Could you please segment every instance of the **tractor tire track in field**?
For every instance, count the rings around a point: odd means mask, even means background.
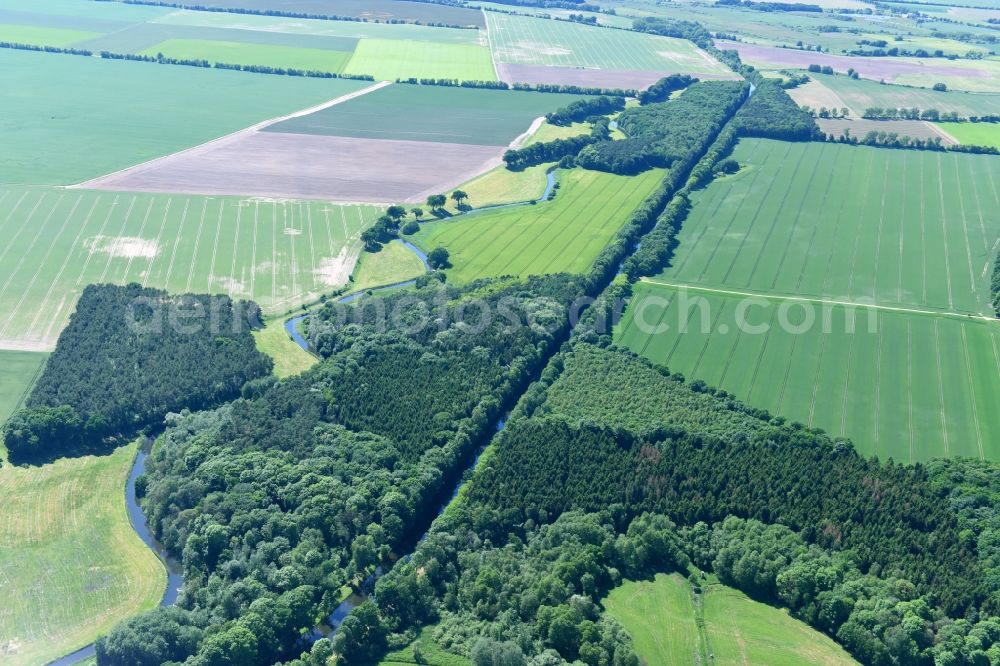
[[[31,291],[43,268],[49,265],[48,260],[53,248],[66,230],[70,220],[82,201],[82,197],[78,196],[55,236],[51,239],[41,260],[37,262],[35,270],[28,284],[22,288],[20,297],[0,330],[0,338],[4,337],[13,318],[20,312],[26,298]],[[50,212],[49,219],[54,214],[59,202],[59,200]],[[7,284],[0,292],[0,300],[6,291]],[[38,230],[41,236],[45,224]],[[16,268],[11,278],[20,271]],[[24,253],[26,257],[30,253]]]
[[[941,355],[940,341],[939,320],[934,320],[934,341],[936,358],[938,382],[939,414],[942,430],[943,441],[945,456],[949,456],[949,441],[947,419],[944,396],[943,375],[943,369]]]
[[[170,260],[167,267],[167,271],[163,283],[169,285],[178,249],[181,243],[182,238],[190,203],[190,199],[185,199],[185,202],[176,238],[173,243]]]
[[[127,225],[133,209],[138,199],[136,196],[132,196],[130,203],[124,214],[122,222],[122,226],[115,238],[118,238],[124,236]],[[105,282],[107,272],[113,257],[114,252],[108,252],[108,259],[103,268],[98,282]],[[100,240],[103,236],[98,236],[95,242]]]
[[[937,171],[938,181],[939,197],[938,197],[941,213],[941,220],[943,237],[945,272],[947,283],[948,301],[950,310],[954,308],[954,304],[950,266],[950,257],[947,239],[948,233],[946,222],[947,216],[944,203],[945,198],[942,177],[941,166],[941,157],[937,155],[937,163],[938,167]]]
[[[48,289],[28,328],[29,333],[35,330],[39,323],[39,318],[44,314],[52,315],[52,309],[48,307],[48,303],[53,291],[60,282],[61,278],[69,263],[69,257],[62,264],[55,278],[51,281]],[[89,225],[90,220],[100,201],[100,197],[95,197],[92,205],[82,223],[79,225],[77,234],[73,241],[72,248],[79,248],[79,242],[82,235]],[[58,320],[58,311],[51,319]],[[43,336],[46,340],[48,336]]]
[[[198,258],[198,254],[200,247],[200,243],[203,231],[204,223],[207,211],[207,207],[209,199],[207,198],[202,201],[202,208],[198,228],[195,239],[184,292],[190,293],[192,290],[193,275]]]
[[[0,301],[1,301],[14,278],[20,273],[25,261],[31,254],[36,244],[45,231],[45,227],[51,219],[63,198],[61,193],[55,204],[49,209],[48,214],[43,222],[38,227],[36,234],[27,248],[23,251],[17,264],[10,274],[0,290]],[[69,220],[68,216],[64,221],[59,233],[61,234]],[[15,307],[6,321],[9,322],[11,317],[18,311]],[[53,243],[50,243],[45,256],[48,257],[48,251],[51,251]],[[35,275],[37,278],[37,271],[41,268],[42,264],[38,264]],[[24,290],[19,303],[23,302],[24,294]],[[6,329],[6,322],[3,328]]]
[[[727,282],[740,255],[743,251],[763,208],[760,205],[755,212],[739,245],[722,279],[723,284]],[[779,211],[791,188],[792,182],[790,178],[787,182],[785,192],[779,205]],[[769,185],[763,196],[762,201],[766,201],[777,179],[773,179]],[[797,171],[805,151],[801,151],[796,162],[794,169]],[[782,159],[786,158],[791,149],[791,143],[789,147]]]
[[[975,425],[977,438],[977,444],[979,452],[980,460],[985,460],[981,428],[979,419],[977,401],[974,380],[972,376],[972,366],[969,352],[966,327],[961,327],[963,349],[966,365],[966,377],[968,381],[973,415],[973,421]]]

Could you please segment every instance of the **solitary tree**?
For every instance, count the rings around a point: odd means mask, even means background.
[[[436,194],[434,195],[430,195],[427,199],[427,204],[431,207],[432,211],[438,211],[446,205],[447,201],[447,197],[443,194]]]
[[[450,254],[446,248],[442,247],[436,247],[428,253],[427,258],[428,265],[435,270],[448,267]]]
[[[388,207],[386,213],[389,217],[395,221],[400,221],[406,214],[406,210],[403,206],[396,205]]]
[[[415,207],[410,210],[415,219],[419,219],[423,217],[424,211],[421,207]]]
[[[456,190],[452,193],[451,197],[457,205],[461,206],[463,202],[468,199],[468,195],[465,191],[461,190]]]
[[[381,247],[380,238],[380,234],[378,230],[373,227],[362,232],[361,237],[365,249],[370,252],[375,252]]]

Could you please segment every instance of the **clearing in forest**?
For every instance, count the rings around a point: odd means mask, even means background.
[[[632,635],[637,655],[649,666],[671,666],[675,664],[708,663],[772,666],[797,666],[803,664],[815,666],[847,666],[857,663],[831,639],[789,616],[788,612],[751,600],[741,592],[717,583],[704,584],[702,594],[694,594],[690,582],[677,573],[656,575],[653,580],[629,581],[611,591],[603,602],[605,609]]]

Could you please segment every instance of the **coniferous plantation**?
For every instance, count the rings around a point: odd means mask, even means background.
[[[25,409],[15,412],[5,430],[4,444],[16,457],[52,456],[118,433],[128,435],[163,418],[170,411],[207,408],[237,396],[244,382],[270,373],[272,361],[256,349],[250,330],[259,322],[259,309],[253,302],[234,302],[224,296],[193,295],[171,296],[161,290],[145,288],[133,283],[125,286],[91,285],[85,290],[70,321],[27,400]]]

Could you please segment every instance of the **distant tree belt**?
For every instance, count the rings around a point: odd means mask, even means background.
[[[601,11],[601,6],[587,3],[586,0],[496,0],[496,4],[524,7],[530,7],[562,9],[569,9],[598,12]]]
[[[577,100],[555,111],[546,114],[545,118],[550,124],[563,126],[584,120],[592,116],[603,116],[623,110],[625,106],[625,99],[621,97],[600,96],[595,98]]]
[[[740,136],[776,139],[790,141],[799,141],[822,140],[823,136],[813,117],[794,102],[778,81],[761,78],[754,92],[736,116],[734,121]]]
[[[787,2],[758,2],[754,0],[717,0],[716,4],[724,6],[734,6],[766,12],[823,12],[822,7],[818,5],[801,3]]]
[[[684,162],[704,151],[724,125],[733,115],[746,98],[748,87],[747,82],[725,81],[701,81],[690,86],[678,98],[626,110],[619,115],[618,124],[628,138],[616,141],[608,140],[596,142],[580,151],[576,161],[583,167],[623,174],[632,174],[656,167],[669,167],[676,161]]]
[[[998,317],[1000,317],[1000,254],[998,254],[992,275],[991,284],[991,292],[993,307],[996,312]]]
[[[712,38],[710,32],[698,22],[654,17],[644,17],[633,20],[633,30],[643,32],[688,40],[703,48],[712,47]]]
[[[650,86],[645,90],[639,93],[638,98],[639,102],[643,105],[658,102],[662,102],[667,100],[673,92],[686,88],[694,83],[698,82],[698,78],[692,78],[690,75],[673,74],[662,78]]]
[[[120,433],[129,433],[161,419],[167,412],[210,407],[238,396],[244,382],[271,373],[271,360],[256,350],[251,331],[252,323],[259,320],[259,306],[249,301],[232,302],[228,297],[200,295],[169,296],[164,291],[144,288],[134,283],[126,286],[92,285],[85,289],[67,328],[61,333],[56,347],[21,411],[14,413],[4,432],[5,445],[15,455],[47,454]]]
[[[209,12],[257,15],[290,18],[379,23],[403,24],[416,22],[426,26],[466,29],[477,29],[476,26],[438,22],[420,22],[394,18],[383,20],[354,16],[317,13],[300,12],[272,9],[260,9],[229,7],[222,7],[192,3],[176,2],[169,2],[162,0],[120,0],[126,4],[143,5],[175,8]],[[456,3],[446,2],[430,2],[430,0],[408,0],[412,2],[427,2],[431,4],[442,4],[452,6],[462,6]]]

